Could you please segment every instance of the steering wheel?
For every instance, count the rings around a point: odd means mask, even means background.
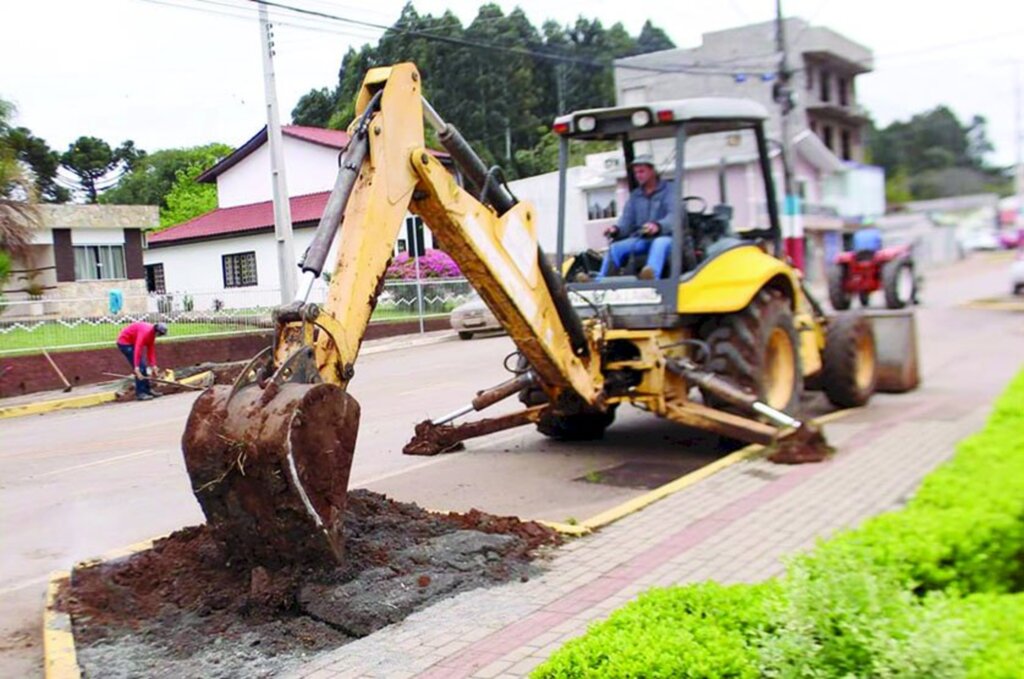
[[[707,211],[708,203],[704,198],[694,195],[682,197],[683,205],[687,212],[697,214],[703,214]],[[687,204],[695,201],[699,203],[699,210],[690,210]]]

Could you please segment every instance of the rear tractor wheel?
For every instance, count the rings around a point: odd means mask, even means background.
[[[834,309],[840,311],[849,309],[852,299],[851,293],[845,289],[845,281],[847,270],[847,266],[842,264],[838,264],[829,269],[828,276],[828,291],[830,301]]]
[[[875,391],[877,376],[876,346],[872,326],[868,319],[858,314],[841,314],[830,319],[826,337],[826,344],[823,354],[823,366],[820,378],[821,386],[830,402],[839,407],[857,407],[866,404]]]
[[[774,408],[792,414],[798,410],[802,391],[804,387],[798,337],[789,300],[778,290],[762,289],[744,310],[712,319],[703,325],[701,334],[710,347],[710,357],[707,363],[709,369],[756,394],[760,400]],[[735,411],[735,408],[717,399],[712,394],[704,393],[705,402],[712,406]]]

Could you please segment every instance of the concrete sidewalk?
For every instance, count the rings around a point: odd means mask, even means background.
[[[951,455],[957,441],[982,427],[993,395],[988,388],[968,399],[944,389],[927,389],[900,396],[878,395],[870,406],[828,426],[828,435],[840,451],[834,459],[822,464],[786,467],[755,460],[739,463],[590,536],[577,539],[557,550],[544,575],[534,580],[466,593],[417,613],[402,622],[315,659],[288,675],[314,679],[344,677],[524,677],[559,647],[648,588],[713,579],[722,583],[759,581],[782,572],[781,557],[812,546],[816,540],[873,515],[902,506],[926,474]]]

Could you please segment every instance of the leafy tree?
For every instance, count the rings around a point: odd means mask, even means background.
[[[619,23],[607,28],[599,21],[581,17],[570,26],[547,20],[538,31],[519,8],[506,15],[498,4],[483,4],[472,22],[465,28],[450,10],[439,16],[418,13],[412,3],[407,3],[393,26],[375,45],[363,45],[359,50],[349,49],[342,59],[337,87],[315,89],[304,95],[292,113],[295,120],[323,121],[326,105],[332,101],[334,107],[326,125],[337,130],[347,127],[354,117],[354,101],[367,68],[404,61],[415,62],[423,75],[424,94],[445,118],[455,123],[488,166],[500,161],[511,179],[550,165],[550,147],[542,145],[547,126],[558,114],[574,109],[612,105],[615,96],[612,66],[614,58],[674,47],[664,32],[648,21],[636,39]]]
[[[337,92],[332,92],[328,87],[314,89],[301,97],[291,113],[292,124],[316,127],[326,127],[338,105]]]
[[[662,29],[655,27],[651,21],[647,20],[644,24],[637,39],[637,49],[636,54],[642,54],[676,48],[675,44]]]
[[[912,116],[909,121],[895,121],[883,129],[869,128],[868,151],[872,162],[883,167],[890,179],[887,183],[887,196],[894,202],[904,202],[908,199],[928,199],[982,191],[1009,192],[1008,181],[1001,170],[989,166],[984,159],[993,148],[987,136],[985,117],[975,116],[965,126],[948,107],[939,106],[928,111]]]
[[[56,183],[57,172],[60,162],[60,154],[50,148],[46,141],[33,135],[30,129],[23,127],[11,128],[7,135],[7,142],[14,151],[18,159],[30,169],[36,193],[41,200],[51,203],[64,203],[71,199],[70,191]]]
[[[197,165],[205,170],[233,151],[232,147],[219,143],[212,143],[202,146],[162,150],[146,155],[135,164],[131,171],[121,177],[116,186],[103,193],[98,200],[102,203],[115,204],[158,205],[162,210],[168,208],[167,197],[171,192],[177,181],[179,172]]]
[[[177,170],[175,183],[165,197],[166,207],[162,209],[160,214],[161,228],[181,223],[217,208],[217,190],[215,184],[197,182],[196,178],[216,163],[224,154],[217,151],[230,148],[222,145],[213,144],[201,148],[207,150],[205,154],[198,156],[187,167]]]
[[[34,187],[22,168],[16,149],[10,140],[10,119],[13,115],[14,106],[0,98],[0,257],[3,261],[2,267],[7,274],[0,275],[0,287],[9,273],[12,256],[19,255],[26,251],[32,239],[32,229],[38,227],[39,217],[32,203],[34,196]]]
[[[85,191],[88,202],[96,203],[101,192],[115,185],[122,175],[129,171],[145,155],[144,151],[135,148],[134,143],[128,139],[115,149],[99,138],[83,136],[71,144],[66,152],[61,155],[60,162],[63,167],[76,176],[81,187]]]
[[[537,131],[542,134],[539,141],[533,148],[515,151],[515,158],[517,166],[522,170],[524,176],[532,176],[558,170],[559,146],[559,137],[546,127],[542,127]],[[587,155],[597,153],[615,150],[619,144],[613,141],[570,141],[568,167],[583,165]]]

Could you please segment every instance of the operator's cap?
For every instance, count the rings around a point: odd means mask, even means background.
[[[167,325],[161,322],[159,322],[154,325],[154,329],[157,335],[166,335],[168,331]]]
[[[638,154],[634,158],[630,164],[630,166],[645,164],[653,168],[655,165],[653,155],[649,154]]]

